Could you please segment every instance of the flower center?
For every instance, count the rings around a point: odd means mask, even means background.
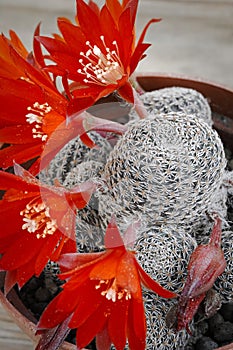
[[[57,228],[56,221],[51,219],[49,213],[49,208],[42,202],[38,202],[38,200],[33,200],[33,201],[27,204],[25,208],[25,209],[20,212],[20,215],[23,216],[23,220],[24,224],[23,224],[21,229],[26,230],[30,233],[36,233],[36,237],[39,239],[40,238],[44,238],[48,235],[52,235],[56,230]]]
[[[39,138],[43,141],[47,141],[46,140],[48,136],[47,134],[43,132],[42,128],[44,119],[44,116],[52,110],[52,108],[47,104],[49,103],[39,104],[38,102],[34,102],[33,107],[26,107],[29,112],[26,116],[26,121],[33,126],[32,130],[33,136],[33,138]]]
[[[117,81],[123,77],[124,73],[124,69],[121,61],[119,57],[119,52],[117,42],[113,40],[112,44],[114,48],[113,50],[106,46],[104,39],[104,36],[99,37],[103,43],[104,47],[104,52],[96,45],[92,46],[89,41],[86,41],[86,44],[89,49],[85,53],[80,51],[80,55],[84,58],[79,59],[79,63],[80,63],[82,67],[76,71],[86,77],[82,80],[86,83],[93,83],[104,86],[111,84],[116,84]]]
[[[101,291],[101,295],[106,297],[106,299],[111,300],[114,302],[116,302],[116,300],[121,300],[122,298],[126,298],[124,299],[127,300],[131,299],[131,294],[127,289],[119,288],[117,287],[116,283],[116,279],[112,279],[114,280],[101,280],[98,285],[95,286],[96,290],[97,289],[101,288],[103,284],[106,284],[108,289]]]

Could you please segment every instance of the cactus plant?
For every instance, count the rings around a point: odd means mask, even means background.
[[[193,89],[181,87],[177,87],[173,87],[160,89],[154,91],[148,92],[143,93],[140,97],[149,114],[153,113],[154,114],[160,113],[164,114],[173,113],[181,113],[190,115],[194,115],[198,118],[204,120],[210,127],[213,124],[210,106],[206,98],[199,92]],[[130,114],[130,119],[138,119],[137,113],[133,110]]]
[[[218,135],[206,123],[192,115],[188,116],[181,113],[152,115],[145,119],[131,123],[127,131],[114,148],[107,161],[103,175],[107,188],[107,193],[100,196],[100,215],[109,218],[112,212],[116,213],[123,225],[125,218],[142,215],[146,217],[148,222],[159,225],[169,223],[190,226],[204,213],[211,202],[212,196],[218,189],[221,183],[226,162],[222,143]]]

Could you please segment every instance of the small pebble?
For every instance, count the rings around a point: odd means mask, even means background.
[[[58,292],[59,288],[55,281],[51,278],[46,277],[45,280],[45,287],[48,289],[52,296],[56,294]]]
[[[233,159],[231,159],[228,163],[228,165],[231,171],[232,169],[233,171]]]
[[[229,148],[225,147],[225,154],[227,159],[230,160],[231,160],[232,156],[232,152]]]
[[[233,222],[233,212],[228,212],[228,220],[232,222]]]
[[[210,350],[217,349],[219,347],[217,343],[210,338],[208,337],[203,336],[205,337],[200,338],[197,342],[195,346],[195,350]]]
[[[228,302],[230,303],[225,304],[224,303],[219,311],[220,313],[223,317],[225,321],[228,321],[233,322],[233,302]]]
[[[51,292],[50,294],[49,290],[44,287],[39,287],[41,288],[38,288],[35,294],[35,297],[38,302],[44,302],[49,301],[51,297]]]
[[[233,340],[233,323],[227,321],[225,322],[220,324],[215,328],[215,332],[213,335],[213,339],[221,344],[227,342],[232,342]]]
[[[27,287],[30,291],[38,289],[39,285],[40,287],[40,283],[39,279],[33,278],[31,278],[27,284]]]
[[[200,322],[196,325],[198,333],[204,335],[202,334],[206,334],[208,330],[209,326],[208,327],[208,322],[205,320],[204,320]]]
[[[47,302],[37,302],[32,306],[32,310],[36,317],[37,316],[38,316],[42,314],[47,305]]]
[[[216,313],[215,315],[208,319],[209,331],[212,336],[215,333],[216,327],[222,324],[223,322],[224,324],[224,319],[222,315],[220,313]]]
[[[27,297],[26,302],[27,300],[27,304],[29,305],[29,308],[34,305],[35,301],[34,295],[30,294],[28,294]]]

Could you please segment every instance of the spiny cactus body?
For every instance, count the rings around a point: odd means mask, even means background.
[[[155,350],[185,350],[190,336],[187,332],[183,330],[179,332],[177,332],[166,324],[166,318],[168,314],[172,307],[175,307],[176,303],[174,300],[168,300],[161,298],[154,294],[144,291],[143,295],[146,318],[147,324],[147,336],[146,340],[147,342],[146,349]]]
[[[222,143],[218,135],[204,122],[195,117],[179,113],[175,114],[153,115],[143,120],[137,121],[131,124],[126,132],[111,152],[106,164],[104,174],[104,180],[106,184],[106,194],[100,195],[100,214],[107,220],[115,212],[120,222],[128,225],[127,218],[143,215],[148,224],[158,225],[163,224],[180,224],[191,225],[206,211],[214,194],[220,186],[225,166],[225,157]]]
[[[105,164],[108,155],[112,149],[112,147],[107,139],[95,132],[90,132],[89,134],[90,138],[94,141],[97,147],[91,149],[84,145],[80,138],[78,137],[72,140],[64,146],[61,150],[50,163],[46,169],[40,173],[40,179],[47,183],[53,184],[55,178],[62,184],[66,181],[66,177],[70,177],[73,176],[74,180],[71,184],[71,186],[78,184],[80,180],[78,176],[76,183],[74,176],[71,174],[77,166],[83,167],[82,163],[89,162],[96,162],[96,165],[100,163]],[[91,176],[96,176],[94,169],[90,166],[91,173],[86,172],[86,179],[91,178]],[[84,177],[84,172],[82,172],[78,167],[75,171],[83,174]]]
[[[67,188],[71,188],[80,183],[90,180],[98,182],[105,165],[106,159],[112,147],[108,141],[100,135],[91,131],[90,136],[96,144],[97,148],[90,149],[82,143],[79,137],[69,142],[56,156],[52,161],[47,169],[40,173],[40,179],[46,183],[53,184],[54,180],[58,180],[61,184]],[[94,194],[87,206],[83,209],[77,212],[76,223],[76,236],[77,248],[79,252],[89,252],[98,251],[103,249],[103,242],[104,232],[102,229],[101,219],[98,214],[98,199],[95,194]]]
[[[216,281],[214,287],[221,295],[224,303],[225,302],[233,301],[233,272],[232,274],[233,268],[233,230],[226,230],[222,232],[222,247],[227,264],[225,271],[219,277]]]
[[[149,228],[144,227],[139,233],[139,238],[136,240],[134,248],[135,249],[137,258],[141,265],[148,274],[157,281],[170,290],[177,293],[180,293],[184,285],[187,274],[187,267],[190,256],[196,247],[197,245],[195,239],[190,236],[186,231],[178,226],[173,225],[169,226],[163,226],[160,227],[156,226]]]
[[[194,115],[198,118],[204,120],[211,127],[213,123],[211,115],[211,110],[207,100],[201,93],[193,89],[186,88],[180,87],[170,87],[148,92],[146,92],[140,96],[141,99],[149,114],[153,113],[154,114],[160,113],[164,114],[173,113],[178,113],[180,112],[189,115]],[[138,118],[135,112],[132,112],[130,116],[133,119]]]

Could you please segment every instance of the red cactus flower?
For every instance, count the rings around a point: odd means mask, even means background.
[[[106,251],[98,253],[80,254],[64,254],[59,261],[60,268],[64,272],[60,277],[69,281],[63,286],[63,291],[51,302],[42,315],[38,327],[39,330],[52,328],[64,322],[67,323],[69,328],[77,328],[76,344],[79,349],[85,346],[96,336],[96,340],[97,348],[101,350],[109,349],[112,342],[117,349],[123,349],[128,338],[129,345],[131,349],[145,349],[146,327],[142,295],[142,285],[165,298],[173,298],[177,296],[161,286],[147,275],[137,261],[134,252],[127,250],[121,237],[114,220],[112,220],[108,226],[106,231],[105,240]]]
[[[48,74],[40,69],[35,57],[31,56],[30,57],[15,33],[11,32],[11,40],[0,35],[0,101],[1,105],[0,128],[0,143],[9,145],[0,150],[0,167],[4,169],[13,165],[14,161],[20,164],[40,156],[44,149],[46,143],[51,135],[57,127],[63,123],[63,127],[66,131],[67,136],[66,139],[57,139],[57,146],[61,147],[76,135],[74,131],[75,127],[70,125],[68,134],[65,121],[69,101],[59,92]],[[75,104],[75,112],[77,113],[93,103],[93,98],[85,99],[79,100],[79,105]],[[42,60],[39,49],[37,49],[37,59]]]
[[[84,115],[81,111],[95,102],[92,97],[84,98],[80,99],[77,103],[64,97],[57,89],[49,75],[41,70],[37,62],[43,60],[38,47],[38,43],[34,45],[36,54],[35,58],[29,60],[27,53],[22,44],[15,34],[12,40],[7,39],[3,36],[0,37],[0,61],[3,65],[0,68],[0,101],[1,105],[0,126],[0,143],[8,145],[0,150],[0,167],[5,169],[13,165],[14,162],[21,164],[38,157],[30,171],[35,174],[42,170],[60,149],[69,141],[73,138],[79,135],[85,144],[91,147],[95,146],[87,135],[88,130],[96,130],[112,131],[117,133],[121,133],[125,131],[125,127],[121,126],[117,123],[103,120],[99,118],[95,118],[86,113]],[[73,115],[72,121],[67,123],[67,114]],[[43,167],[41,163],[41,157],[43,157]]]
[[[132,103],[134,102],[133,90],[129,82],[129,78],[135,70],[139,62],[145,55],[145,51],[150,45],[143,42],[147,29],[151,23],[159,21],[159,19],[153,19],[147,24],[140,37],[136,46],[135,43],[135,20],[138,3],[138,0],[125,0],[121,3],[117,0],[107,0],[101,10],[92,0],[87,4],[82,0],[76,0],[77,4],[77,14],[76,19],[77,25],[72,24],[67,18],[58,18],[58,26],[62,36],[57,35],[53,38],[41,36],[38,39],[44,46],[50,54],[50,59],[57,64],[46,67],[56,75],[66,75],[71,80],[75,82],[72,93],[74,97],[93,96],[98,99],[111,93],[116,90],[123,98]]]
[[[2,33],[0,36],[0,76],[2,77],[18,79],[23,76],[26,78],[25,73],[12,59],[10,51],[11,44],[14,47],[17,52],[21,54],[21,55],[25,60],[28,56],[28,52],[21,41],[18,37],[14,31],[10,31],[10,37],[8,40]]]
[[[226,266],[226,262],[221,246],[221,220],[217,216],[210,238],[209,243],[205,245],[199,245],[192,254],[188,266],[188,276],[184,287],[179,299],[177,315],[178,322],[177,329],[178,330],[185,328],[190,333],[188,324],[192,319],[196,312],[201,302],[204,298],[207,292],[213,285],[218,276],[222,274]]]
[[[7,271],[5,288],[6,292],[17,282],[20,287],[24,284],[34,275],[39,275],[47,263],[49,259],[56,261],[62,252],[76,252],[75,233],[75,213],[77,208],[81,209],[87,204],[95,188],[94,184],[90,182],[84,183],[70,191],[68,191],[61,187],[50,186],[46,186],[42,184],[28,172],[18,165],[14,165],[16,175],[1,171],[0,174],[0,189],[6,191],[0,203],[0,209],[1,213],[0,220],[1,229],[0,238],[0,270]]]

